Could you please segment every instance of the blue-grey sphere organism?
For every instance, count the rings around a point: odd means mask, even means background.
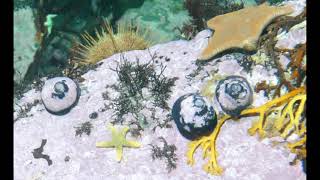
[[[228,77],[222,80],[220,80],[216,88],[216,92],[215,93],[217,100],[221,107],[224,112],[234,117],[238,117],[240,115],[241,111],[247,108],[252,103],[253,99],[253,93],[251,88],[250,85],[246,79],[240,76],[228,76]]]
[[[205,135],[209,135],[214,129],[217,123],[217,119],[216,114],[212,106],[210,106],[208,102],[202,96],[197,93],[190,93],[182,96],[177,99],[173,106],[172,111],[172,116],[177,127],[181,135],[190,140],[194,140],[199,138]]]
[[[80,90],[76,82],[75,83],[72,79],[65,77],[56,77],[46,81],[45,84],[42,89],[41,93],[41,97],[44,105],[48,112],[49,112],[56,115],[62,115],[68,113],[77,103],[80,96]]]

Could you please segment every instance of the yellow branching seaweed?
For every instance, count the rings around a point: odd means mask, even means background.
[[[296,154],[296,155],[295,159],[290,163],[292,164],[296,164],[297,160],[300,159],[305,159],[306,157],[306,134],[304,134],[304,135],[301,139],[296,142],[292,143],[288,143],[287,145],[288,149],[290,149],[291,152],[295,154]]]
[[[226,115],[228,116],[224,116],[221,120],[219,120],[217,125],[214,131],[211,135],[202,137],[201,139],[194,141],[190,142],[189,144],[189,148],[187,152],[187,163],[191,165],[195,163],[193,156],[194,153],[199,146],[201,146],[204,152],[203,153],[203,159],[204,159],[208,157],[210,158],[207,164],[206,163],[203,167],[205,171],[213,175],[220,175],[223,171],[223,169],[218,165],[216,157],[217,157],[217,153],[215,143],[218,135],[222,126],[226,120],[230,119],[230,116]]]
[[[303,110],[305,104],[306,96],[305,91],[305,87],[301,87],[292,91],[291,92],[273,100],[268,102],[260,107],[246,110],[245,110],[240,114],[242,115],[259,114],[259,120],[258,122],[253,124],[253,125],[248,131],[250,135],[254,135],[257,130],[260,137],[260,138],[264,138],[266,136],[266,132],[264,129],[265,122],[266,118],[271,111],[275,108],[283,105],[287,103],[288,103],[283,110],[282,110],[280,119],[279,119],[275,122],[277,129],[281,129],[284,125],[284,117],[285,119],[289,113],[290,120],[289,124],[294,125],[295,121],[299,121],[299,119]],[[293,114],[293,110],[294,110],[293,106],[299,99],[301,101],[298,109],[298,111],[296,111],[295,117]],[[284,133],[283,133],[282,135],[288,135]]]
[[[295,153],[301,157],[306,157],[306,150],[305,146],[306,138],[306,130],[305,121],[301,121],[301,116],[304,110],[306,99],[306,92],[305,87],[301,87],[294,90],[285,95],[278,98],[274,99],[259,107],[245,110],[241,112],[241,117],[255,115],[259,115],[259,120],[253,123],[252,127],[248,131],[249,135],[254,135],[257,131],[261,139],[262,138],[266,138],[267,132],[265,129],[266,122],[266,118],[273,112],[278,111],[279,115],[274,124],[274,129],[280,132],[281,136],[285,138],[289,135],[292,129],[300,136],[303,138],[294,143],[286,145],[293,153]],[[203,149],[203,160],[209,157],[209,161],[203,167],[205,171],[213,175],[222,175],[223,169],[218,165],[217,161],[216,140],[219,133],[223,124],[228,120],[232,119],[232,116],[226,115],[220,119],[215,129],[211,135],[205,136],[200,139],[190,142],[188,146],[187,157],[187,163],[191,165],[195,163],[193,156],[197,148],[200,147]]]

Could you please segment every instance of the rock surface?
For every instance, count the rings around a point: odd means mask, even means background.
[[[191,167],[186,162],[187,139],[180,135],[174,124],[172,128],[157,128],[154,133],[148,129],[142,132],[141,137],[135,138],[128,134],[126,138],[141,142],[142,147],[137,149],[124,149],[122,162],[118,163],[114,160],[115,154],[114,149],[99,149],[95,147],[96,142],[104,141],[111,137],[111,133],[105,130],[105,125],[114,119],[112,109],[108,109],[102,112],[98,111],[109,101],[102,98],[102,94],[105,90],[106,85],[111,85],[118,82],[116,73],[109,68],[115,69],[120,59],[120,53],[101,61],[102,65],[95,69],[88,72],[82,76],[85,80],[79,84],[82,92],[78,104],[69,113],[62,116],[56,116],[45,111],[42,103],[35,106],[27,113],[34,115],[18,119],[14,125],[14,180],[35,179],[44,179],[48,180],[59,179],[70,180],[107,179],[213,179],[242,180],[246,179],[263,180],[271,179],[276,180],[305,180],[306,176],[301,167],[301,162],[294,166],[288,165],[291,160],[289,151],[280,146],[273,147],[268,140],[262,142],[255,136],[249,136],[247,131],[256,117],[243,118],[239,121],[228,121],[222,128],[217,140],[218,162],[225,170],[222,176],[212,176],[203,171],[202,167],[205,162],[200,151],[195,154],[196,164]],[[178,77],[172,90],[171,97],[167,102],[170,108],[177,98],[187,93],[200,92],[204,86],[218,76],[238,75],[246,78],[251,86],[264,80],[268,83],[277,83],[276,69],[266,69],[261,65],[253,65],[251,72],[247,72],[239,63],[244,55],[237,53],[224,55],[200,66],[196,64],[197,58],[207,44],[211,31],[203,30],[192,41],[179,40],[153,46],[147,50],[131,51],[123,54],[127,60],[132,61],[139,57],[140,63],[147,63],[154,54],[156,62],[167,66],[163,74],[169,78]],[[160,136],[164,137],[169,144],[174,144],[177,148],[177,168],[168,173],[164,161],[152,160],[150,143],[157,141]],[[50,167],[45,159],[35,159],[32,154],[33,150],[39,147],[43,138],[47,140],[42,153],[48,155],[52,161]],[[90,135],[75,136],[75,131],[74,127],[86,121],[90,122],[93,127]],[[18,102],[19,106],[25,104],[41,98],[39,91],[31,90],[25,94]],[[253,106],[258,106],[268,101],[261,91],[253,94]],[[218,114],[222,112],[217,101],[213,99],[213,106]],[[93,112],[99,112],[96,119],[90,119],[89,115]],[[159,112],[156,118],[164,118],[164,112]],[[117,96],[116,91],[109,96]],[[215,89],[216,83],[213,83],[212,88]]]

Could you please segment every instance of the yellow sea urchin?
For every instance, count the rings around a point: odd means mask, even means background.
[[[87,32],[81,35],[85,43],[83,44],[80,43],[78,48],[75,49],[76,57],[73,58],[80,60],[83,64],[93,64],[114,54],[127,51],[134,50],[140,50],[148,48],[152,43],[146,39],[149,32],[148,30],[143,30],[144,32],[137,27],[130,25],[122,23],[117,25],[117,32],[115,33],[109,23],[105,21],[100,33],[96,28],[95,31],[95,37],[91,35]]]

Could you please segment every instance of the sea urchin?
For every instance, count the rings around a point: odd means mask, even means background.
[[[122,23],[117,25],[117,32],[115,33],[109,23],[105,21],[100,33],[96,28],[95,31],[95,37],[91,35],[87,32],[81,35],[85,43],[80,43],[78,47],[75,50],[76,55],[74,58],[79,60],[85,64],[93,64],[114,54],[127,51],[134,50],[138,50],[145,49],[151,45],[152,43],[146,39],[149,32],[148,30],[140,30],[139,27],[135,27],[135,26]]]

